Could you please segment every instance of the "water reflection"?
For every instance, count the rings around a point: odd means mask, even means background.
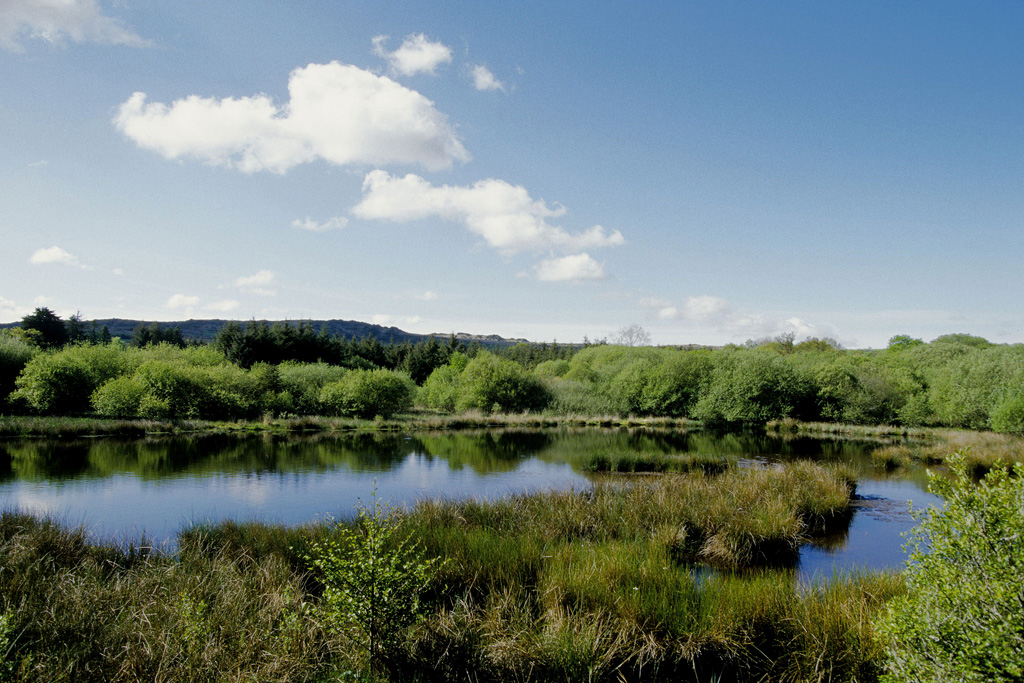
[[[188,522],[231,518],[297,524],[327,515],[348,516],[359,499],[366,500],[374,486],[383,498],[401,506],[426,498],[494,497],[527,491],[590,486],[591,477],[582,466],[596,453],[692,453],[728,455],[766,464],[800,457],[849,463],[861,474],[855,512],[848,529],[804,547],[798,573],[810,577],[855,567],[900,568],[904,560],[900,534],[915,524],[907,511],[908,499],[918,506],[934,504],[922,468],[886,474],[872,467],[870,451],[878,442],[800,437],[780,438],[759,433],[589,428],[571,429],[398,433],[386,432],[298,435],[200,435],[138,439],[24,440],[0,441],[0,506],[58,515],[70,523],[85,524],[99,537],[136,538],[143,534],[158,542],[169,539]]]

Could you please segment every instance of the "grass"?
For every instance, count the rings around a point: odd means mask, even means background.
[[[430,590],[427,619],[409,630],[390,660],[392,680],[536,681],[549,680],[756,681],[872,681],[880,660],[869,621],[879,606],[902,590],[898,576],[879,573],[837,578],[826,586],[802,587],[790,569],[755,569],[792,563],[799,544],[844,522],[852,488],[847,471],[806,462],[761,468],[730,468],[713,475],[694,473],[616,480],[587,491],[567,491],[511,497],[495,501],[429,501],[395,515],[401,536],[412,534],[424,554],[448,559]],[[180,531],[175,554],[155,553],[143,542],[134,545],[91,543],[81,530],[11,511],[0,514],[0,610],[11,646],[0,658],[0,676],[8,663],[13,681],[303,681],[354,680],[365,673],[365,660],[347,638],[324,627],[318,607],[322,588],[303,560],[311,542],[332,533],[331,525],[285,526],[228,522],[192,526]],[[708,576],[697,576],[700,563],[719,567]]]
[[[829,423],[805,423],[786,420],[768,423],[768,431],[780,434],[813,434],[882,439],[886,441],[873,451],[871,457],[875,466],[886,471],[891,471],[916,464],[941,465],[950,453],[964,451],[969,472],[978,478],[994,468],[1007,468],[1014,463],[1024,461],[1024,436],[987,432],[933,428],[912,428],[887,425],[877,426],[844,425]]]
[[[623,453],[615,451],[590,452],[583,456],[581,464],[584,470],[594,472],[643,473],[661,473],[670,472],[677,473],[700,472],[707,474],[719,474],[735,466],[737,459],[713,454],[686,453],[676,454],[667,454],[655,452],[643,452]]]
[[[685,428],[693,423],[681,418],[649,418],[598,416],[555,416],[539,414],[486,414],[476,411],[455,415],[421,411],[384,419],[369,420],[354,418],[307,416],[274,418],[269,416],[255,421],[163,420],[130,420],[89,417],[33,416],[0,416],[0,437],[36,437],[65,438],[106,435],[137,436],[158,433],[232,432],[335,432],[359,430],[384,431],[423,430],[456,430],[500,427],[537,428],[579,426]]]

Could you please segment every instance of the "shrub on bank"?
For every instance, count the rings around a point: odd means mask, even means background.
[[[341,379],[324,386],[320,395],[320,404],[326,414],[370,419],[378,416],[387,418],[394,414],[408,410],[412,405],[415,387],[408,375],[388,370],[379,369],[375,370],[351,370]]]

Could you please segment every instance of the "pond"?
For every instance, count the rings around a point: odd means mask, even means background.
[[[936,498],[925,491],[926,478],[922,468],[888,475],[872,467],[869,455],[877,443],[851,440],[770,437],[762,434],[589,428],[571,429],[396,433],[386,432],[298,435],[201,435],[139,439],[23,440],[0,441],[0,507],[54,516],[72,525],[82,524],[97,538],[137,541],[144,536],[149,542],[171,548],[175,534],[192,521],[255,520],[292,525],[325,518],[351,516],[357,502],[368,503],[373,493],[396,507],[431,498],[495,498],[520,492],[589,487],[600,476],[586,471],[581,465],[592,452],[710,453],[739,456],[747,462],[771,463],[796,458],[849,462],[860,474],[855,514],[847,532],[802,549],[799,571],[804,576],[826,576],[853,568],[898,569],[904,564],[901,534],[914,525],[907,501],[918,507],[935,504]]]

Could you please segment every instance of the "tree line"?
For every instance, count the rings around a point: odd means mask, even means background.
[[[998,345],[969,334],[949,334],[928,342],[897,334],[884,350],[846,350],[830,339],[795,340],[791,335],[717,349],[686,349],[604,342],[584,345],[524,344],[492,349],[451,338],[389,345],[373,338],[344,339],[302,323],[227,324],[211,344],[189,343],[173,331],[140,330],[128,341],[66,335],[58,344],[52,316],[35,312],[20,328],[0,333],[0,399],[4,413],[93,414],[126,417],[245,419],[269,415],[315,415],[386,416],[418,406],[435,411],[542,412],[561,415],[668,416],[689,418],[712,424],[756,424],[783,418],[858,424],[893,424],[1024,432],[1024,345]],[[49,333],[32,326],[42,321],[52,328]]]

